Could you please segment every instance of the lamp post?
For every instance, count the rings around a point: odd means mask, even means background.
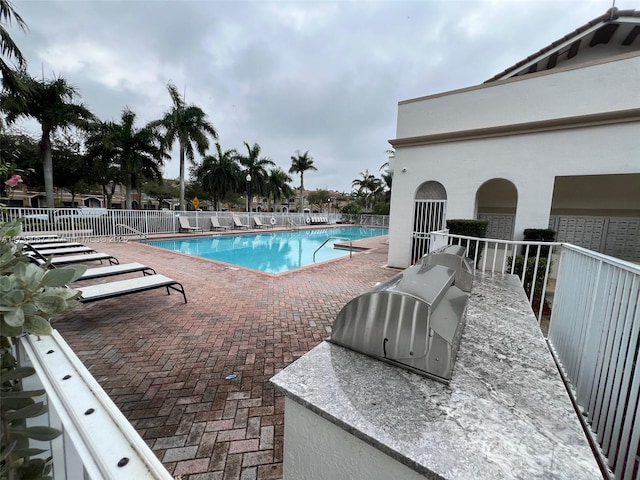
[[[248,194],[247,203],[247,212],[251,212],[252,193],[251,192],[251,181],[252,179],[250,174],[249,173],[246,175],[247,189],[247,196]]]

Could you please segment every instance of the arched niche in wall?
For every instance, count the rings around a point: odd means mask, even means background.
[[[494,178],[483,183],[478,189],[476,193],[476,206],[477,218],[487,220],[489,223],[486,237],[491,238],[509,240],[513,240],[515,217],[517,208],[518,196],[517,188],[511,181],[501,178]]]
[[[418,200],[447,200],[447,193],[445,188],[440,182],[434,181],[428,181],[420,185],[416,192],[415,199]]]

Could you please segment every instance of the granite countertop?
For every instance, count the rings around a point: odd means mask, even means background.
[[[337,345],[323,342],[270,380],[290,398],[429,478],[460,479],[594,479],[602,476],[539,327],[517,278],[511,275],[487,275],[477,274],[468,307],[467,320],[451,382],[448,386]]]

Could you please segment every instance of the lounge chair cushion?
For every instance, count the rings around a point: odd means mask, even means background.
[[[77,255],[65,255],[57,257],[52,257],[51,261],[51,265],[55,267],[62,265],[81,263],[98,260],[102,262],[102,260],[109,260],[110,264],[119,264],[117,258],[109,254],[98,252],[100,253],[89,253]],[[32,257],[34,261],[40,264],[44,264],[47,260],[43,257]]]
[[[177,291],[183,295],[184,302],[187,303],[186,295],[183,286],[178,282],[163,275],[157,274],[145,276],[84,287],[73,287],[81,292],[80,302],[85,303],[144,291],[153,289],[166,287],[168,295],[170,293],[169,288]]]
[[[189,220],[187,217],[179,217],[179,232],[190,231],[203,231],[198,227],[194,227],[190,225]]]
[[[238,217],[234,216],[233,219],[234,228],[249,228],[248,226],[243,224]]]
[[[35,236],[28,235],[24,235],[17,237],[17,241],[29,243],[49,242],[54,241],[65,241],[65,239],[56,234],[51,234],[49,235],[33,235]]]
[[[211,227],[212,230],[226,230],[231,227],[221,225],[218,218],[216,217],[210,217]]]
[[[43,249],[37,249],[37,253],[43,256],[47,256],[52,255],[56,256],[59,255],[64,255],[84,253],[93,253],[96,251],[89,247],[83,247],[61,248],[55,248],[51,249],[47,248]]]
[[[42,242],[33,244],[30,241],[27,245],[32,248],[37,249],[49,249],[68,248],[81,247],[85,247],[85,245],[80,243],[74,242],[63,242],[57,241],[59,242]]]
[[[77,279],[79,281],[105,277],[110,276],[142,271],[144,275],[156,274],[154,269],[140,263],[134,262],[133,263],[119,264],[102,267],[99,267],[87,269],[81,277]]]

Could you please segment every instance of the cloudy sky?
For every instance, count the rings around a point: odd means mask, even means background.
[[[32,75],[49,77],[62,75],[79,89],[83,102],[102,120],[118,119],[126,106],[138,114],[140,125],[161,116],[172,104],[165,85],[172,81],[186,97],[186,101],[202,107],[218,131],[222,148],[244,150],[243,142],[260,144],[263,154],[288,171],[294,152],[308,150],[318,171],[305,173],[305,189],[322,188],[350,192],[352,181],[367,169],[376,176],[387,158],[388,140],[394,138],[398,101],[476,85],[607,11],[612,0],[511,0],[329,1],[109,0],[14,0],[14,6],[30,27],[26,35],[13,28],[8,29],[27,58]],[[178,159],[165,164],[165,178],[178,177]],[[636,8],[631,0],[616,0],[617,8]]]

